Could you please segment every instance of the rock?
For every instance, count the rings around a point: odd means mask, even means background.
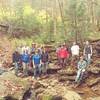
[[[34,85],[34,89],[38,89],[39,88],[44,86],[39,82],[36,82]]]
[[[87,85],[91,87],[94,85],[98,84],[100,82],[100,78],[96,78],[95,80],[94,78],[92,79],[88,81],[87,80]]]
[[[5,73],[1,75],[0,76],[0,82],[1,80],[0,88],[0,97],[8,97],[7,96],[8,94],[15,98],[20,98],[20,96],[22,96],[24,92],[25,91],[27,86],[29,83],[29,82],[23,79],[23,80],[19,77],[17,77],[10,71]],[[3,99],[0,98],[0,99],[1,100]],[[24,90],[23,88],[24,86]]]
[[[11,96],[6,96],[5,95],[4,100],[19,100]]]
[[[43,94],[39,94],[36,96],[37,100],[42,100],[42,98]]]
[[[88,72],[92,73],[93,74],[100,74],[100,68],[98,67],[90,67],[89,69],[88,67]]]
[[[100,96],[98,97],[93,97],[92,99],[92,97],[85,99],[88,100],[100,100]]]
[[[48,94],[42,94],[40,98],[42,98],[39,100],[52,100],[52,95]]]
[[[74,81],[76,76],[68,76],[64,77],[66,76],[62,76],[58,78],[59,83],[60,82],[65,81],[69,81],[67,80],[71,81]]]
[[[79,94],[83,95],[85,92],[80,90],[75,91]]]
[[[54,97],[53,95],[51,100],[62,100],[63,99],[62,96],[58,95],[54,95]]]
[[[76,71],[70,68],[66,69],[68,70],[62,70],[58,71],[58,74],[63,75],[70,75],[71,76],[76,74]]]
[[[42,88],[38,88],[40,89],[35,90],[36,95],[37,95],[43,92],[45,90]]]
[[[98,83],[99,84],[95,85],[91,88],[94,92],[98,92],[99,95],[100,93],[100,84]]]
[[[65,95],[64,94],[64,99],[69,100],[82,100],[81,96],[77,93],[73,91],[67,91]]]
[[[55,80],[50,83],[51,86],[55,86],[58,82],[59,81]]]

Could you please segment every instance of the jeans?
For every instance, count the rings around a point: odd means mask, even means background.
[[[42,68],[40,64],[35,64],[34,67],[34,76],[35,78],[40,76],[42,71]]]
[[[48,64],[48,62],[44,62],[46,63],[42,63],[42,70],[43,74],[47,74]]]
[[[66,59],[68,58],[60,58],[60,65],[61,67],[65,67],[66,65]]]
[[[15,75],[17,75],[19,70],[19,63],[17,62],[15,62]]]
[[[28,69],[29,63],[22,62],[23,68],[23,74],[27,76],[28,74]]]
[[[76,82],[77,82],[81,80],[83,76],[83,74],[85,71],[85,69],[80,69],[77,71],[77,75],[75,81]]]
[[[85,54],[85,58],[87,62],[88,66],[91,62],[91,54]]]

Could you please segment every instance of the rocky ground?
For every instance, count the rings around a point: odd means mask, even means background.
[[[36,80],[32,79],[32,77],[30,76],[25,78],[17,77],[14,74],[14,70],[11,68],[9,68],[11,59],[11,55],[13,47],[12,48],[10,42],[6,41],[8,40],[4,38],[3,40],[0,40],[0,51],[3,53],[0,53],[0,58],[4,57],[5,59],[5,54],[7,59],[6,64],[2,65],[5,67],[6,67],[6,72],[5,72],[1,75],[0,76],[0,100],[28,100],[27,97],[31,97],[30,98],[29,100],[100,100],[100,58],[96,56],[92,59],[94,59],[94,61],[91,65],[87,70],[87,76],[85,79],[85,81],[79,86],[77,88],[74,82],[76,74],[76,69],[70,66],[67,66],[66,69],[60,69],[52,63],[50,65],[49,74],[45,76],[42,76],[40,79]],[[3,41],[5,41],[5,45],[4,47],[4,43]],[[7,96],[9,96],[9,99],[7,99]],[[2,41],[3,42],[3,46],[2,43]]]
[[[99,94],[100,96],[100,79],[99,77],[95,78],[87,79],[87,81],[80,86],[79,87],[75,87],[74,83],[74,79],[70,78],[66,78],[67,76],[68,75],[60,76],[59,78],[59,72],[58,74],[48,75],[44,77],[40,78],[42,79],[35,80],[30,77],[24,78],[17,77],[14,75],[14,71],[8,71],[10,72],[6,72],[0,76],[0,95],[1,99],[0,100],[6,100],[2,97],[8,96],[12,96],[12,97],[17,99],[18,100],[28,100],[26,99],[22,99],[25,92],[26,91],[30,88],[31,88],[31,91],[34,97],[29,96],[32,98],[29,100],[98,100],[100,99]],[[62,79],[64,81],[61,81],[61,77]],[[36,99],[33,99],[34,98]]]

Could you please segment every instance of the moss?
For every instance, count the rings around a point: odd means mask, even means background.
[[[42,100],[52,100],[52,96],[50,95],[43,95]]]

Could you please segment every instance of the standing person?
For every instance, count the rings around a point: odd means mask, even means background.
[[[41,56],[44,48],[42,44],[41,46],[38,46],[37,51],[38,49],[38,54]]]
[[[25,52],[24,50],[24,53],[23,53],[21,58],[22,62],[23,69],[23,73],[26,77],[28,75],[28,71],[30,59],[30,54],[29,56],[28,51]]]
[[[34,56],[36,48],[36,44],[34,43],[33,42],[31,47],[30,54],[30,66],[33,70],[33,64],[32,57]]]
[[[80,57],[80,59],[77,66],[78,69],[77,74],[75,81],[77,83],[81,81],[79,80],[82,80],[84,72],[85,72],[87,66],[87,62],[85,61],[83,57]]]
[[[22,46],[22,54],[25,53],[31,54],[30,53],[30,47],[29,46],[25,44],[26,45]]]
[[[49,61],[49,57],[48,52],[44,49],[41,56],[42,67],[43,71],[42,69],[43,74],[47,74],[48,65]]]
[[[76,65],[74,63],[75,61],[73,60],[78,60],[79,56],[79,49],[80,51],[79,45],[76,44],[76,42],[74,42],[71,48],[71,52],[72,56],[71,65]]]
[[[92,50],[92,44],[91,46],[87,40],[86,43],[84,47],[84,51],[85,61],[86,59],[88,66],[91,62]]]
[[[12,55],[12,60],[14,64],[15,68],[15,74],[17,77],[19,69],[21,61],[21,56],[18,51],[15,51]]]
[[[32,43],[31,52],[31,53],[35,53],[36,47],[36,43]]]
[[[67,66],[66,65],[66,60],[69,56],[69,54],[67,50],[64,45],[62,45],[60,50],[59,51],[60,62],[60,66],[63,67]]]
[[[34,56],[32,58],[33,66],[34,70],[33,68],[34,72],[34,78],[36,78],[40,76],[41,74],[42,69],[41,66],[41,57],[39,53],[38,54],[38,50],[36,50]]]

